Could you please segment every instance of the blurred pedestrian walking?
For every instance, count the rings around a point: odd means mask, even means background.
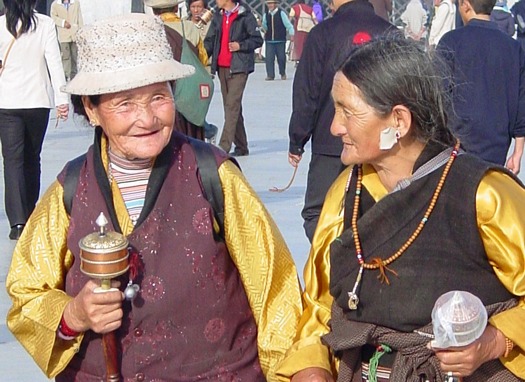
[[[58,37],[64,70],[67,81],[73,78],[77,72],[77,48],[75,35],[79,28],[83,27],[83,19],[79,0],[55,0],[51,6],[50,15],[57,27]]]
[[[308,34],[314,26],[318,23],[312,8],[309,5],[305,4],[305,0],[297,0],[297,2],[291,7],[289,17],[293,20],[294,30],[294,39],[291,59],[297,63],[301,58],[305,41]]]
[[[516,174],[520,171],[520,165],[525,143],[525,55],[519,43],[510,37],[500,32],[496,24],[490,21],[490,14],[494,5],[494,0],[459,0],[459,11],[466,26],[444,34],[437,48],[437,52],[445,61],[451,72],[453,83],[447,85],[453,100],[454,112],[450,122],[451,129],[460,140],[465,151],[489,162],[504,165]],[[513,153],[507,158],[512,139],[515,143]]]
[[[66,83],[54,23],[51,18],[35,11],[36,0],[4,0],[6,15],[0,17],[0,57],[2,57],[2,67],[0,71],[0,134],[3,156],[6,212],[11,227],[9,238],[15,240],[19,238],[29,217],[32,212],[39,197],[41,168],[41,150],[48,123],[51,107],[57,105],[57,118],[67,118],[69,109],[67,95],[59,90]]]
[[[511,37],[514,36],[516,30],[515,25],[514,18],[511,12],[508,10],[506,0],[497,1],[490,15],[490,20],[498,25],[498,29],[505,33]]]
[[[293,40],[294,33],[294,29],[285,11],[279,7],[279,0],[267,0],[266,3],[268,10],[263,16],[262,21],[262,27],[265,34],[266,53],[265,55],[266,71],[267,75],[266,80],[274,80],[275,76],[275,58],[277,58],[279,73],[282,80],[286,80],[286,48],[287,34]]]
[[[254,51],[263,44],[257,21],[247,6],[242,3],[231,0],[217,0],[219,11],[215,13],[209,30],[204,43],[208,53],[212,58],[212,64],[211,68],[212,74],[218,73],[221,85],[225,119],[224,125],[219,145],[224,151],[229,152],[233,143],[235,148],[232,154],[236,156],[244,156],[249,155],[248,143],[242,110],[242,98],[249,74],[254,71],[255,62]]]
[[[443,35],[455,28],[456,7],[452,0],[434,0],[434,16],[431,21],[431,23],[428,41],[430,49],[434,49]]]
[[[405,11],[401,15],[401,20],[405,25],[404,29],[405,37],[424,43],[426,41],[427,29],[426,25],[428,19],[428,15],[421,2],[421,0],[410,0],[406,7]]]

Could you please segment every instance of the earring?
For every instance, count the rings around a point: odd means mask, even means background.
[[[392,127],[388,127],[381,131],[380,135],[379,144],[379,148],[382,150],[388,150],[392,148],[398,141],[400,138],[400,134],[398,130]]]
[[[89,122],[90,126],[95,127],[97,126],[97,123],[95,121],[91,120]]]

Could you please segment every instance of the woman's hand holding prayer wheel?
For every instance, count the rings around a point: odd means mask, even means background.
[[[121,282],[115,281],[111,281],[111,287],[116,288],[101,293],[94,290],[100,287],[100,283],[95,280],[89,280],[76,297],[71,300],[66,307],[64,313],[64,318],[69,328],[80,333],[89,330],[102,334],[111,332],[119,328],[122,322],[123,312],[121,307],[124,295],[118,288]]]
[[[452,377],[464,377],[472,375],[483,363],[496,359],[503,356],[507,353],[506,348],[506,342],[505,337],[502,332],[490,325],[488,325],[480,338],[475,341],[471,344],[467,346],[442,349],[438,349],[434,348],[435,353],[440,362],[440,366],[444,373],[452,372]]]

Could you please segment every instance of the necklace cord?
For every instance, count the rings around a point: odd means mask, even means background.
[[[460,142],[458,140],[445,166],[445,168],[431,199],[429,205],[418,226],[413,233],[401,247],[391,256],[384,260],[377,257],[372,259],[370,263],[366,263],[363,256],[357,225],[357,223],[362,185],[362,164],[357,167],[357,183],[351,222],[352,229],[356,251],[356,256],[359,263],[364,269],[371,270],[379,269],[380,273],[377,278],[389,285],[390,285],[386,271],[393,273],[396,277],[398,274],[387,266],[399,258],[410,246],[415,240],[423,229],[429,218],[435,206],[448,174],[453,163],[459,152]]]

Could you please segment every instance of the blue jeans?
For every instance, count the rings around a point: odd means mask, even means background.
[[[275,78],[275,59],[276,55],[279,68],[279,74],[282,76],[286,74],[286,57],[285,46],[286,42],[270,42],[266,41],[266,51],[265,58],[267,77]]]

